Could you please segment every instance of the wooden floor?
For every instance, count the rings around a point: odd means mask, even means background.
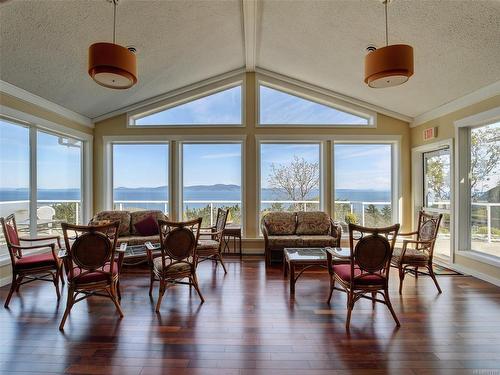
[[[119,320],[111,301],[98,297],[76,304],[62,334],[57,328],[65,306],[65,297],[57,308],[54,288],[48,283],[35,282],[21,289],[21,297],[14,295],[9,309],[0,308],[0,374],[36,373],[109,374],[198,374],[209,375],[284,374],[288,375],[323,374],[500,374],[500,288],[470,277],[452,276],[438,276],[444,294],[438,295],[431,280],[427,277],[407,278],[402,299],[397,293],[397,278],[392,274],[391,300],[403,326],[398,330],[385,306],[378,304],[373,312],[369,300],[356,303],[349,334],[345,331],[346,297],[342,292],[334,292],[331,306],[327,306],[328,278],[323,272],[309,273],[297,283],[295,300],[289,300],[288,284],[279,267],[267,269],[261,258],[228,261],[228,273],[225,277],[220,267],[216,272],[208,261],[199,266],[199,279],[206,301],[202,306],[195,292],[190,294],[188,286],[177,286],[166,291],[160,314],[154,314],[154,302],[148,298],[148,276],[145,270],[135,269],[122,276],[124,318]],[[2,306],[9,287],[2,287],[0,291]]]

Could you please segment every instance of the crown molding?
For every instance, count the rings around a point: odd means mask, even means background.
[[[414,120],[412,117],[387,109],[356,98],[352,97],[312,84],[278,73],[262,68],[256,66],[256,72],[260,74],[298,86],[334,98],[339,99],[345,102],[356,105],[360,107],[404,121],[410,123]]]
[[[245,73],[245,66],[237,69],[185,86],[157,96],[149,98],[131,105],[123,107],[114,111],[109,112],[91,119],[95,123],[132,111],[154,104],[185,93],[191,91],[226,80],[241,74]]]
[[[59,115],[67,119],[90,128],[95,127],[91,119],[78,113],[68,109],[60,105],[36,95],[14,85],[0,79],[0,92],[7,94],[18,99],[35,105]]]
[[[415,117],[413,121],[410,125],[410,127],[415,127],[437,118],[438,118],[466,107],[500,94],[500,81],[481,88],[466,95],[449,102],[429,111],[423,113]]]

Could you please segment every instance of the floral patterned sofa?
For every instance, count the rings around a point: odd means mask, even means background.
[[[129,245],[134,245],[143,244],[148,241],[155,243],[159,242],[159,235],[143,236],[139,234],[135,226],[139,222],[150,216],[154,218],[156,222],[160,219],[163,220],[168,220],[168,218],[162,211],[156,210],[132,211],[119,211],[103,211],[98,213],[90,220],[89,225],[98,224],[105,222],[109,222],[120,221],[120,224],[118,232],[118,243],[126,242]]]
[[[277,252],[282,261],[283,249],[289,247],[339,247],[341,238],[342,229],[339,223],[333,222],[329,215],[320,211],[313,212],[270,212],[264,215],[261,221],[261,228],[265,242],[265,249],[266,263],[269,264],[275,259],[272,255]]]

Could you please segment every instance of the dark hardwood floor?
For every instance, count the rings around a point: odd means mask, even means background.
[[[334,292],[331,307],[325,303],[328,292],[328,278],[324,272],[309,273],[297,282],[295,300],[290,300],[287,280],[283,279],[281,267],[266,268],[263,259],[255,257],[242,260],[227,261],[228,273],[225,277],[220,267],[215,271],[209,262],[201,263],[199,270],[199,280],[206,302],[200,305],[197,294],[186,286],[177,286],[167,290],[159,315],[154,313],[157,288],[152,302],[148,295],[149,279],[145,269],[129,269],[122,277],[122,306],[126,316],[120,321],[112,303],[107,299],[95,297],[74,306],[63,333],[57,328],[65,307],[66,287],[58,308],[52,284],[39,282],[25,286],[19,295],[14,295],[9,309],[0,308],[0,374],[64,373],[79,374],[190,374],[217,375],[284,374],[288,375],[357,374],[500,374],[500,288],[471,277],[451,276],[437,276],[444,292],[439,296],[430,277],[407,278],[402,298],[397,294],[397,274],[391,274],[391,299],[403,327],[396,329],[387,307],[378,303],[374,311],[370,301],[360,300],[354,308],[350,332],[345,331],[346,297],[342,292]],[[9,288],[4,286],[0,291],[2,306]]]

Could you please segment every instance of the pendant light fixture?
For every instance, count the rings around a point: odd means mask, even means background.
[[[403,44],[388,45],[388,23],[387,8],[390,0],[381,0],[385,7],[385,28],[386,46],[379,49],[368,48],[369,52],[365,57],[365,77],[364,81],[372,88],[382,88],[400,85],[406,82],[414,73],[413,50],[411,46]]]
[[[132,87],[137,81],[137,72],[136,57],[132,49],[115,44],[116,38],[116,8],[119,0],[106,0],[113,3],[113,43],[101,42],[92,44],[89,48],[89,59],[88,72],[94,81],[100,85],[108,88],[117,89],[126,89]]]

